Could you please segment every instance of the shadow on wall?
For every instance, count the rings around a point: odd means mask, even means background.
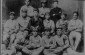
[[[76,1],[72,0],[59,0],[59,7],[61,7],[64,12],[68,14],[68,18],[71,19],[72,17],[72,15],[73,11],[77,11],[75,10],[79,11],[80,15],[80,18],[82,18],[82,8],[83,10],[82,5],[83,7],[82,2],[75,0]],[[3,11],[4,9],[3,16],[7,16],[10,11],[14,11],[17,17],[18,15],[19,17],[19,11],[22,5],[24,5],[24,1],[26,0],[3,0],[3,5],[6,5],[4,6],[3,7]],[[32,5],[35,7],[40,7],[40,0],[32,0]],[[52,2],[52,0],[47,0],[48,2],[46,3],[48,3],[47,5],[49,8]],[[2,19],[6,19],[8,18],[4,18]]]

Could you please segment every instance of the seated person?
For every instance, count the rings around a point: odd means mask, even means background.
[[[17,23],[15,19],[15,15],[14,17],[15,13],[14,12],[10,12],[10,19],[6,21],[6,23],[4,25],[3,38],[3,40],[2,40],[6,45],[6,47],[11,47],[11,44],[13,44],[13,42],[16,36],[17,31],[18,27],[17,29]],[[9,44],[7,43],[8,41],[9,38]]]
[[[62,34],[62,28],[57,28],[57,32],[56,30],[57,34],[57,35],[54,36],[54,42],[56,43],[56,47],[54,49],[50,49],[48,52],[47,50],[48,54],[46,55],[54,54],[52,55],[57,55],[55,54],[60,55],[66,50],[66,48],[70,47],[69,46],[69,44],[68,37],[66,35]]]
[[[53,33],[55,28],[54,22],[51,20],[50,21],[50,17],[49,13],[46,13],[45,16],[45,20],[43,21],[44,29],[51,29],[51,33]]]
[[[43,49],[43,47],[41,47],[41,37],[37,34],[37,30],[33,30],[32,35],[31,37],[30,35],[29,42],[30,40],[29,45],[25,46],[22,51],[27,54],[35,55],[39,55]]]
[[[56,26],[56,28],[60,27],[63,28],[63,33],[66,34],[67,30],[68,21],[66,20],[67,16],[67,14],[63,14],[62,12],[61,17],[61,19],[57,21]]]
[[[81,39],[82,26],[83,26],[82,22],[79,18],[78,16],[79,16],[78,12],[75,11],[73,14],[73,18],[69,21],[68,25],[68,29],[70,33],[69,38],[71,46],[74,51],[76,51],[76,50]]]
[[[18,31],[24,32],[25,29],[28,29],[28,25],[29,25],[30,18],[27,17],[27,11],[26,10],[22,10],[23,13],[20,15],[21,16],[17,18],[18,28],[19,30]]]
[[[28,31],[26,30],[25,29],[24,33],[21,33],[16,36],[18,36],[15,41],[14,44],[15,48],[18,49],[23,49],[24,46],[25,48],[25,42],[26,44],[25,40],[26,42],[26,38],[28,35]]]
[[[40,32],[44,30],[42,30],[43,28],[43,23],[41,19],[39,18],[38,13],[39,11],[36,9],[34,9],[34,15],[32,19],[31,19],[29,23],[30,25],[29,24],[31,32],[33,28],[34,29],[40,31]]]
[[[44,52],[42,52],[46,55],[50,55],[48,54],[52,55],[54,55],[48,52],[50,49],[56,48],[55,47],[56,45],[54,41],[54,37],[50,35],[50,29],[45,29],[45,33],[42,37],[42,45],[44,48]]]
[[[6,45],[5,44],[1,44],[1,55],[11,55],[16,53],[16,49],[15,49],[13,45],[11,49],[6,49]]]

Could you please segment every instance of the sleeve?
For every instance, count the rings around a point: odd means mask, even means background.
[[[60,19],[57,23],[56,21],[56,27],[57,29],[60,25]]]
[[[20,16],[21,16],[23,8],[23,5],[20,10]]]
[[[9,28],[10,29],[8,24],[8,20],[4,25],[4,30],[5,32],[9,32]]]
[[[55,28],[54,21],[51,21],[52,25],[52,28]]]
[[[75,31],[82,31],[82,28],[83,24],[81,20],[78,21],[78,26],[76,28],[78,29]]]
[[[72,26],[71,23],[72,25],[72,20],[71,19],[68,23],[68,30],[71,31],[72,30]]]

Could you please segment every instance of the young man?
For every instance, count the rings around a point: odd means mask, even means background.
[[[41,2],[41,7],[39,9],[39,15],[42,20],[46,19],[44,18],[45,14],[45,13],[50,12],[50,9],[46,7],[46,2]]]
[[[42,19],[39,18],[39,16],[38,11],[39,13],[38,9],[34,9],[34,15],[32,19],[31,18],[29,25],[30,23],[30,27],[31,31],[33,29],[40,31],[40,32],[43,31],[43,23]]]
[[[63,28],[63,33],[66,34],[67,34],[67,30],[68,22],[66,19],[67,18],[67,14],[63,14],[65,13],[61,14],[61,19],[57,21],[56,26],[56,28],[60,28],[59,27]]]
[[[80,21],[78,16],[79,16],[78,12],[75,11],[73,14],[73,19],[70,20],[68,25],[68,29],[70,32],[69,38],[71,46],[74,51],[76,51],[76,50],[81,39],[82,26],[83,25],[81,19]],[[74,41],[75,38],[75,43]]]
[[[49,13],[46,13],[45,16],[45,20],[43,22],[45,30],[46,29],[51,29],[51,33],[53,33],[55,28],[54,22],[51,20],[50,21],[50,17]]]
[[[52,6],[52,10],[51,8],[50,14],[51,18],[54,22],[56,25],[56,22],[62,17],[60,17],[62,12],[61,8],[58,7],[58,0],[54,0]]]
[[[33,12],[34,8],[30,5],[31,0],[25,0],[25,5],[21,7],[20,11],[20,15],[23,13],[22,10],[27,10],[27,15],[29,18],[33,16]]]
[[[43,35],[42,40],[42,45],[44,48],[44,53],[43,51],[44,55],[55,55],[52,53],[50,53],[50,49],[55,48],[56,44],[54,41],[54,37],[52,36],[50,36],[50,29],[45,29],[45,35]]]
[[[38,55],[42,52],[43,48],[42,46],[41,48],[41,37],[37,34],[37,30],[33,30],[32,35],[32,37],[31,35],[29,39],[30,41],[29,45],[28,45],[25,47],[24,47],[22,51],[27,54],[36,55]]]
[[[9,46],[13,43],[14,39],[15,39],[18,28],[17,26],[18,26],[16,21],[14,17],[15,12],[14,14],[14,12],[10,12],[10,19],[8,20],[7,21],[4,26],[3,37],[3,42],[7,42],[9,37],[9,40],[10,38]],[[7,43],[4,44],[8,45]]]
[[[66,50],[69,46],[69,41],[67,35],[63,34],[62,32],[62,28],[57,28],[57,32],[56,30],[57,34],[56,36],[55,34],[55,40],[57,44],[57,48],[54,50],[54,54],[55,53],[61,54],[65,52],[63,51],[67,51]]]
[[[57,55],[55,54],[59,55],[63,54],[63,53],[66,49],[67,48],[69,47],[69,43],[68,38],[67,36],[62,34],[62,28],[57,28],[57,32],[56,30],[57,34],[57,35],[54,36],[54,44],[55,44],[54,48],[52,48],[47,51],[48,53],[48,55]],[[64,51],[63,52],[63,50],[64,50]]]
[[[22,10],[22,12],[23,12],[21,16],[17,18],[18,28],[18,33],[17,34],[21,33],[22,32],[23,34],[25,29],[29,30],[28,27],[29,29],[29,24],[30,18],[27,17],[27,11],[26,10]],[[17,35],[17,37],[18,37],[18,36]]]

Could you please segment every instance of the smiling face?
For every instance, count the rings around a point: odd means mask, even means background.
[[[78,18],[78,14],[76,13],[73,14],[73,19],[77,19]]]

